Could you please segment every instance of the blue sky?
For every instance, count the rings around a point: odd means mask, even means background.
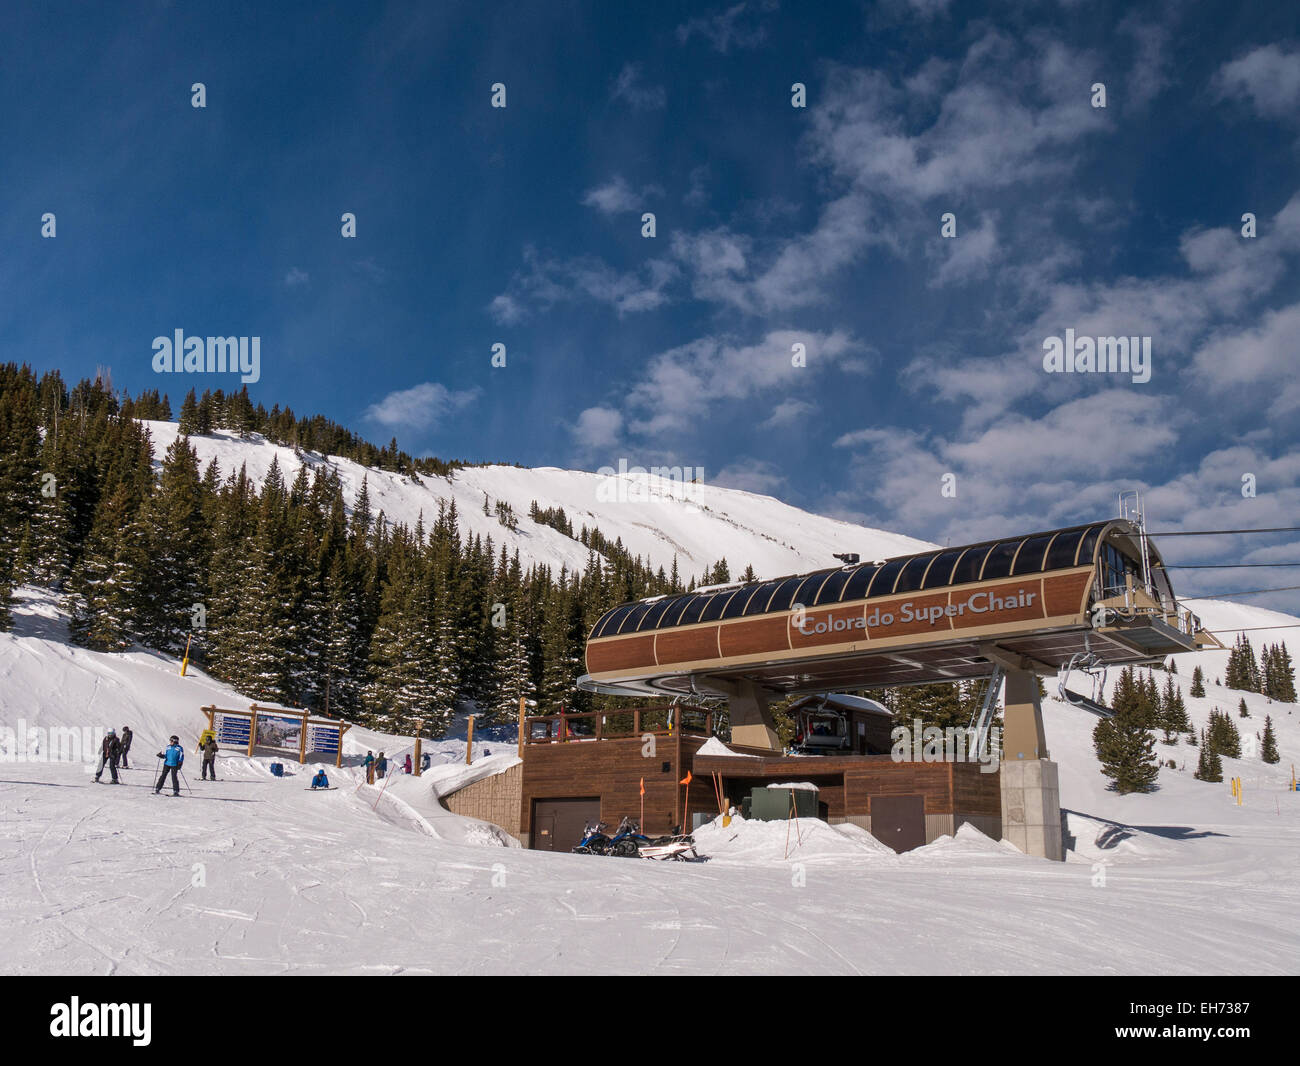
[[[707,480],[774,495],[809,509],[953,544],[1113,514],[1117,490],[1144,488],[1153,529],[1292,526],[1300,516],[1300,374],[1300,16],[1290,4],[806,3],[747,1],[730,4],[6,5],[0,15],[0,356],[81,377],[106,364],[125,389],[230,387],[230,377],[155,375],[151,339],[172,333],[260,336],[263,368],[253,398],[328,417],[418,454],[588,468],[663,463],[704,468]],[[1081,336],[1150,336],[1152,376],[1045,373],[1042,342],[1069,329]],[[1300,542],[1288,536],[1178,541],[1178,561],[1298,561]],[[1182,593],[1300,585],[1300,567],[1179,574]],[[1297,610],[1294,592],[1250,601]],[[342,212],[357,215],[357,237],[340,236]],[[43,213],[56,213],[57,237],[41,239]],[[206,85],[207,107],[191,107],[192,83]],[[791,107],[793,83],[806,85],[807,107]],[[495,82],[506,85],[506,108],[490,107]],[[656,236],[642,237],[642,213],[655,213]],[[493,344],[506,345],[506,367],[491,367]],[[956,238],[940,234],[944,213],[956,216]],[[1256,215],[1256,237],[1241,236],[1244,213]],[[792,344],[805,345],[806,366],[791,365]]]

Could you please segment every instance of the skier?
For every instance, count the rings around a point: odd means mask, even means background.
[[[203,755],[202,768],[202,779],[207,780],[210,771],[212,780],[216,781],[215,766],[215,760],[218,750],[218,746],[214,735],[208,733],[205,740],[200,749]]]
[[[174,796],[179,796],[178,772],[183,765],[184,752],[177,735],[170,736],[169,745],[164,753],[158,753],[157,758],[165,761],[154,792],[160,794],[170,770]]]
[[[383,779],[388,765],[385,753],[381,750],[376,761],[375,766],[376,775],[377,779]]]
[[[404,766],[404,772],[408,775],[412,773],[412,757],[410,753],[407,753],[405,757]]]
[[[120,741],[121,747],[121,767],[124,769],[129,768],[128,761],[128,755],[133,738],[133,734],[129,726],[123,725]]]
[[[329,783],[327,777],[322,767],[313,778],[310,787],[314,790],[318,788],[329,788]]]
[[[363,764],[365,773],[366,783],[374,784],[374,769],[375,759],[373,751],[368,750]]]
[[[95,782],[99,782],[106,765],[108,766],[111,772],[111,784],[119,784],[118,773],[118,762],[122,751],[120,742],[113,729],[109,729],[102,742],[99,762],[94,777]]]

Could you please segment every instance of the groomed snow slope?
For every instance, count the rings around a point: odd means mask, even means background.
[[[399,777],[385,790],[361,785],[354,769],[328,770],[337,791],[312,794],[304,771],[273,779],[262,760],[222,752],[219,783],[202,783],[192,757],[186,771],[192,794],[154,796],[149,786],[154,754],[171,731],[193,744],[204,703],[243,706],[237,696],[198,673],[181,680],[175,661],[149,653],[99,654],[68,646],[63,620],[44,596],[26,590],[14,633],[0,634],[0,726],[134,726],[136,760],[123,788],[93,784],[82,765],[31,759],[0,764],[0,973],[156,974],[349,973],[1059,973],[1294,973],[1300,952],[1295,871],[1300,865],[1300,794],[1283,791],[1300,746],[1297,709],[1246,696],[1255,727],[1272,713],[1284,762],[1268,768],[1256,758],[1225,760],[1225,773],[1245,780],[1245,806],[1236,806],[1226,786],[1193,781],[1194,748],[1158,746],[1188,768],[1162,771],[1160,791],[1121,798],[1106,791],[1091,751],[1092,718],[1052,699],[1045,706],[1049,744],[1059,765],[1074,848],[1066,864],[1032,859],[969,829],[899,858],[856,829],[803,824],[786,843],[784,827],[737,822],[700,831],[703,864],[668,864],[532,852],[502,846],[490,828],[439,808],[431,781]],[[348,734],[348,760],[379,747],[400,759],[407,742],[355,729]],[[1198,724],[1215,704],[1234,710],[1240,694],[1211,688],[1188,708]],[[433,744],[445,776],[459,775],[464,741]],[[1233,624],[1266,623],[1234,606]],[[1186,692],[1191,656],[1175,676]],[[510,763],[508,743],[492,757]]]
[[[427,529],[436,517],[440,500],[456,501],[462,535],[491,536],[497,550],[519,551],[524,566],[536,563],[580,569],[587,563],[589,550],[578,541],[527,517],[534,499],[543,510],[562,506],[575,531],[596,526],[611,543],[620,538],[628,550],[670,570],[675,554],[684,582],[725,557],[735,578],[750,564],[760,577],[780,576],[835,565],[834,553],[857,552],[865,559],[913,553],[931,546],[928,542],[810,514],[769,497],[703,484],[686,486],[646,474],[602,475],[554,468],[478,467],[458,470],[450,480],[437,477],[407,477],[365,467],[342,457],[323,457],[271,444],[258,434],[245,441],[225,432],[189,438],[203,469],[215,458],[224,478],[244,468],[259,487],[275,458],[287,483],[305,462],[312,471],[327,463],[338,471],[349,507],[366,479],[374,514],[382,510],[389,521],[414,526],[422,513]],[[148,421],[156,460],[161,460],[179,432],[177,423]],[[509,503],[517,519],[517,532],[502,526],[494,513],[498,500]],[[485,494],[493,515],[483,514]]]

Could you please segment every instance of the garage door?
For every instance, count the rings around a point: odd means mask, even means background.
[[[899,853],[905,852],[924,845],[926,841],[923,795],[906,795],[902,796],[870,796],[871,833]]]
[[[533,801],[531,843],[532,849],[563,852],[569,852],[580,842],[585,825],[589,822],[596,822],[600,816],[600,798],[565,798],[559,799],[537,800]]]

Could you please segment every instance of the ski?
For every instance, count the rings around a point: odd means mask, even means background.
[[[309,787],[303,790],[312,791],[332,791],[337,790],[338,786],[329,786],[327,787],[320,787],[313,789]]]

